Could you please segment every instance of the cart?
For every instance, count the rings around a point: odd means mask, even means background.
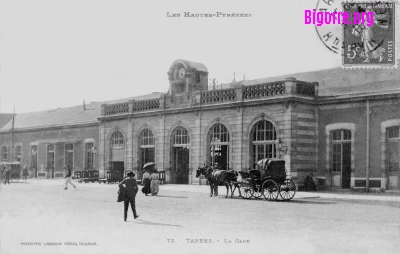
[[[83,183],[81,182],[87,183],[91,182],[93,183],[99,180],[99,171],[97,170],[84,170],[82,171],[75,171],[74,173],[74,177],[76,180],[77,178],[79,183]]]
[[[257,163],[258,165],[258,169],[251,170],[246,174],[241,177],[243,177],[242,182],[239,183],[239,189],[241,198],[249,199],[253,197],[258,198],[264,196],[265,200],[274,201],[272,200],[277,200],[279,196],[284,200],[289,200],[293,198],[296,192],[296,186],[293,181],[288,178],[289,176],[286,175],[285,162],[284,160],[272,159],[263,159]]]
[[[11,170],[10,179],[11,182],[15,182],[15,183],[19,181],[21,176],[21,169],[20,162],[16,161],[14,162],[3,162],[0,164],[0,168],[2,168],[1,177],[3,178],[0,180],[4,181],[3,180],[5,181],[5,175],[4,177],[5,171],[5,169],[8,168]]]

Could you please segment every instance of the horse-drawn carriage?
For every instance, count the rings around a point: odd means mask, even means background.
[[[238,184],[240,196],[243,198],[248,199],[252,197],[259,198],[263,195],[266,200],[277,200],[279,196],[284,200],[289,200],[293,198],[296,192],[296,187],[293,181],[287,178],[285,166],[285,161],[276,159],[263,159],[257,163],[258,169],[250,170],[249,173],[242,173],[242,181],[237,183]]]
[[[21,169],[20,162],[16,161],[14,162],[1,162],[0,166],[1,172],[0,176],[2,181],[5,180],[6,169],[10,170],[9,175],[10,173],[10,181],[13,182],[17,182],[20,180],[21,174]]]
[[[232,197],[236,188],[239,188],[239,196],[246,199],[249,199],[253,197],[258,198],[263,196],[267,200],[277,200],[279,196],[284,200],[289,200],[293,198],[296,192],[296,186],[292,180],[290,180],[286,174],[285,161],[276,159],[262,159],[257,164],[257,168],[247,172],[239,171],[241,172],[221,170],[208,166],[201,168],[199,167],[196,173],[196,177],[205,177],[210,185],[210,197],[214,195],[218,196],[218,185],[225,185],[227,189],[226,198],[228,197],[229,188],[231,190],[231,197]],[[241,180],[238,181],[238,172],[241,176]]]

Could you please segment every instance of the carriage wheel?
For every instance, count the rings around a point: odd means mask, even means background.
[[[19,182],[20,178],[20,176],[14,176],[9,180],[14,183],[15,183]]]
[[[272,201],[277,199],[279,195],[279,188],[275,181],[269,180],[267,180],[263,183],[262,188],[262,192],[264,196],[265,199],[269,201]]]
[[[253,192],[254,192],[250,184],[248,183],[241,183],[240,186],[239,190],[240,192],[241,197],[245,199],[249,199],[253,196]]]
[[[253,197],[257,198],[261,198],[263,194],[263,191],[262,190],[261,185],[256,184],[256,188],[253,192]]]
[[[283,182],[285,183],[280,184],[280,195],[283,200],[289,200],[293,198],[296,192],[296,187],[293,181],[289,179],[287,179]]]

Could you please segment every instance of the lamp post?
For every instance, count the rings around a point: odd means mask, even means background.
[[[285,155],[287,152],[287,147],[283,145],[282,139],[280,138],[278,138],[278,151],[283,152]]]

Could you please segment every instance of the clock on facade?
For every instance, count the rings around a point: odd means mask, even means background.
[[[185,70],[183,67],[181,68],[177,71],[177,79],[183,79],[185,76]]]

